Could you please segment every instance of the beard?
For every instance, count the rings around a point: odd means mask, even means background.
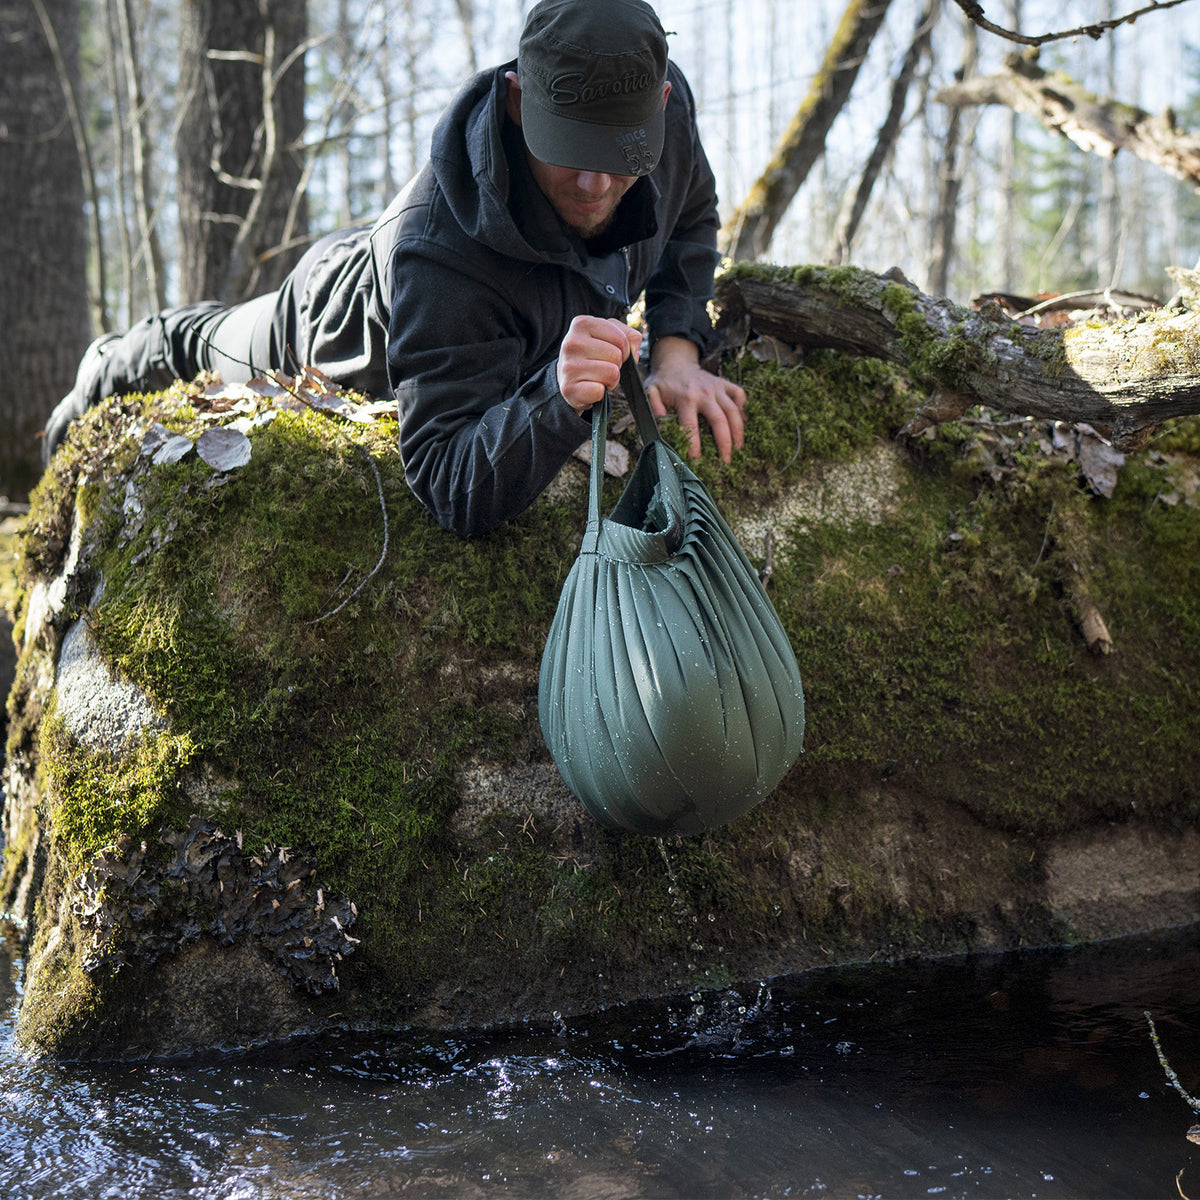
[[[560,218],[569,229],[582,239],[587,240],[601,235],[611,227],[616,217],[617,205],[611,211],[597,220],[585,226],[568,220],[559,212]]]

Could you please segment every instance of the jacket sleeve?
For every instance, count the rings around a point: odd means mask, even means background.
[[[517,325],[512,303],[497,292],[437,261],[397,262],[388,343],[388,367],[400,414],[400,444],[408,485],[441,526],[467,536],[482,535],[524,510],[555,477],[567,459],[590,436],[590,425],[564,399],[557,385],[555,346],[547,361],[529,361],[528,340]]]
[[[646,320],[651,342],[665,336],[683,336],[698,345],[702,357],[714,351],[719,340],[713,331],[707,304],[713,294],[713,279],[719,260],[717,245],[719,226],[715,180],[697,131],[694,99],[684,75],[672,63],[669,75],[672,89],[668,104],[666,144],[670,157],[664,166],[688,175],[678,214],[657,264],[646,284]]]

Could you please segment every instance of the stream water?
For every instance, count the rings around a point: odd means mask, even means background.
[[[634,1197],[1200,1197],[1200,1148],[1186,1136],[1200,1118],[1185,1098],[1200,1092],[1200,929],[1064,951],[819,971],[746,989],[608,1011],[593,1019],[487,1035],[331,1036],[245,1056],[204,1061],[71,1065],[30,1062],[13,1046],[12,1027],[21,988],[21,943],[10,925],[0,948],[0,1195],[7,1200],[121,1197],[325,1200],[400,1196],[617,1198]],[[1176,1087],[1156,1055],[1145,1012],[1150,1011]]]

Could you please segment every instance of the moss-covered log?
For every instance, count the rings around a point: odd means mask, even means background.
[[[900,364],[932,397],[907,432],[917,433],[933,422],[960,415],[970,404],[982,404],[1000,412],[1091,425],[1126,450],[1142,446],[1153,429],[1171,419],[1200,413],[1200,311],[1189,309],[1158,310],[1116,323],[1093,322],[1057,329],[1028,328],[1005,317],[996,305],[976,312],[922,293],[897,273],[878,275],[855,268],[770,268],[737,266],[718,280],[718,298],[730,339],[741,342],[751,330],[793,345],[826,347]]]
[[[824,963],[1076,940],[1196,920],[1200,773],[1195,679],[1200,672],[1200,508],[1196,508],[1196,426],[1182,425],[1122,469],[1111,501],[1093,496],[1044,430],[947,423],[908,447],[894,440],[919,397],[906,377],[876,360],[813,350],[794,368],[743,356],[725,365],[747,389],[747,449],[727,465],[709,451],[699,467],[768,585],[801,662],[809,716],[805,755],[775,793],[741,821],[690,840],[608,833],[591,821],[559,780],[536,727],[537,666],[560,586],[577,550],[586,512],[584,467],[570,463],[552,494],[489,538],[466,542],[437,528],[405,487],[392,419],[354,424],[320,412],[284,412],[250,430],[251,459],[231,470],[142,452],[150,420],[191,437],[212,420],[184,392],[105,403],[77,423],[36,492],[21,537],[17,680],[11,695],[1,907],[25,919],[30,937],[19,1040],[38,1054],[135,1056],[240,1044],[328,1027],[492,1025],[581,1013],[635,998],[731,987]],[[1082,578],[1117,647],[1102,657],[1089,651],[1071,594]],[[125,715],[124,735],[99,719],[103,696]]]

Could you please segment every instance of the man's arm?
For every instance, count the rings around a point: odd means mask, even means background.
[[[713,276],[719,261],[717,242],[719,226],[715,180],[698,135],[693,96],[681,72],[671,69],[672,90],[668,102],[668,136],[687,151],[676,160],[688,163],[690,169],[677,217],[658,262],[646,285],[646,317],[651,343],[647,397],[656,416],[674,410],[689,439],[689,457],[698,458],[701,452],[699,423],[702,416],[712,429],[720,457],[728,463],[733,449],[744,446],[744,391],[737,385],[701,368],[699,358],[715,349],[716,341],[707,306],[713,290]]]
[[[572,453],[590,434],[590,423],[564,399],[557,377],[557,339],[543,348],[532,346],[508,299],[435,263],[426,261],[413,271],[398,271],[388,344],[388,368],[400,413],[400,443],[407,483],[441,526],[469,536],[484,534],[524,510],[552,480]]]

